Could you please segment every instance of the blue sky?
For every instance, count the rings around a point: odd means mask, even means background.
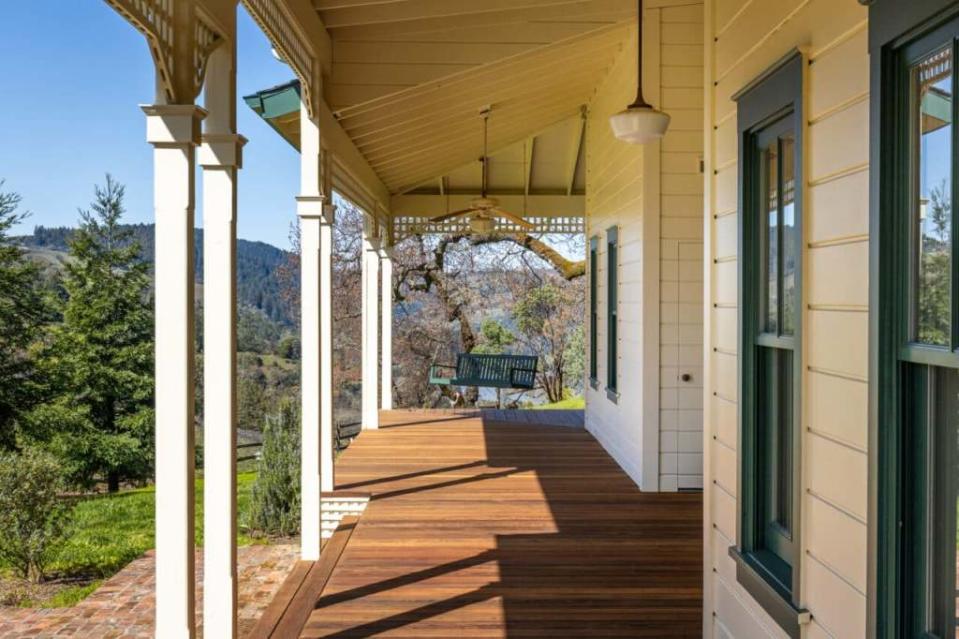
[[[56,226],[77,224],[77,209],[90,203],[94,184],[102,182],[107,171],[127,186],[127,222],[152,222],[152,152],[145,140],[145,119],[138,105],[154,100],[154,70],[144,38],[101,0],[56,0],[22,2],[0,0],[0,70],[5,96],[0,102],[0,180],[5,180],[4,189],[22,194],[24,208],[33,214],[17,232],[29,232],[35,225]],[[241,238],[263,241],[287,248],[289,227],[295,219],[295,201],[299,177],[297,152],[241,103],[238,107],[238,131],[249,139],[240,176],[238,233]],[[293,78],[291,71],[271,56],[268,42],[242,8],[238,20],[238,94],[242,96]],[[202,225],[199,192],[197,226]]]

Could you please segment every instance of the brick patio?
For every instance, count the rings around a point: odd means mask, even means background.
[[[154,557],[152,551],[131,563],[78,605],[69,608],[37,609],[0,607],[0,639],[70,637],[81,639],[153,638],[154,618]],[[239,627],[241,637],[251,629],[298,557],[299,546],[295,544],[244,546],[238,550],[239,589]],[[202,624],[202,555],[198,552],[197,559],[197,616]]]

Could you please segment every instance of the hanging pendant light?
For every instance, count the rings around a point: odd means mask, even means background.
[[[637,93],[636,100],[623,111],[610,117],[610,123],[614,136],[623,141],[634,144],[643,144],[657,140],[663,137],[670,123],[670,116],[656,109],[644,100],[642,87],[643,65],[643,0],[638,0],[637,79]]]

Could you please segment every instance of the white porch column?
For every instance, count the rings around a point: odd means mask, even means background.
[[[205,121],[199,162],[203,168],[204,320],[204,578],[203,614],[205,635],[233,639],[237,638],[236,471],[236,237],[237,177],[244,138],[236,134],[234,48],[223,46],[213,53],[208,63],[204,104],[209,113]]]
[[[322,182],[326,200],[323,206],[323,217],[320,228],[320,253],[319,257],[320,279],[319,321],[320,339],[320,472],[322,492],[332,492],[335,487],[334,461],[335,453],[333,402],[332,275],[333,229],[335,217],[335,207],[332,202],[332,153],[328,150],[323,150],[323,171]]]
[[[393,406],[392,385],[392,345],[393,301],[393,275],[392,248],[382,248],[380,254],[382,313],[381,366],[381,409],[386,410],[392,410]]]
[[[378,302],[379,274],[379,240],[370,233],[369,224],[365,224],[363,233],[362,284],[362,425],[364,429],[378,429],[378,368],[379,352],[378,327],[380,319]]]
[[[301,103],[301,195],[296,199],[300,226],[301,274],[301,421],[301,557],[305,560],[316,560],[320,557],[321,537],[321,467],[321,344],[320,316],[321,302],[321,263],[320,254],[324,204],[326,200],[321,190],[321,158],[320,131],[318,122],[310,117],[306,105]]]
[[[173,105],[159,104],[142,106],[147,122],[147,139],[154,147],[155,267],[155,309],[156,567],[156,636],[174,639],[190,639],[195,636],[194,487],[194,265],[195,149],[200,137],[200,123],[206,112],[193,104]]]

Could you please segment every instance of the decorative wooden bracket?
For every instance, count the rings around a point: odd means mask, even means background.
[[[104,0],[146,37],[168,104],[192,104],[202,89],[207,61],[210,55],[226,38],[202,12],[196,0]]]

